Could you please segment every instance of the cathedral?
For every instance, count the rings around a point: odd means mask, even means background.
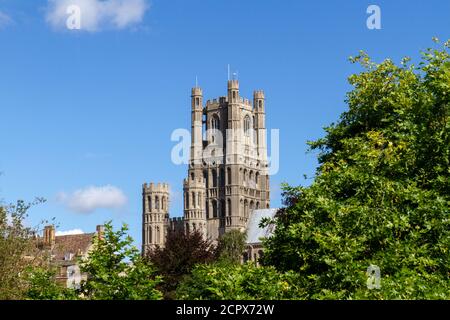
[[[246,231],[254,213],[270,207],[270,194],[268,170],[265,116],[265,96],[263,91],[253,91],[253,102],[240,96],[238,80],[228,80],[227,95],[204,102],[202,89],[197,86],[191,89],[191,141],[189,162],[187,176],[183,181],[184,203],[183,217],[170,218],[169,213],[169,185],[164,183],[145,183],[142,190],[143,208],[142,235],[143,253],[156,246],[164,246],[167,232],[176,231],[188,232],[196,230],[213,241],[226,232],[234,229]]]

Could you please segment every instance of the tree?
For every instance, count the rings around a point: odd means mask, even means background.
[[[114,231],[111,222],[105,224],[104,233],[99,237],[94,237],[93,248],[89,253],[87,258],[80,263],[80,271],[88,273],[88,279],[81,284],[81,293],[86,299],[103,300],[154,300],[162,298],[162,293],[155,288],[161,280],[159,276],[155,276],[154,269],[151,265],[143,261],[138,249],[132,246],[133,239],[127,235],[128,226],[123,225],[119,231]]]
[[[28,272],[28,285],[26,293],[25,298],[33,300],[73,300],[78,299],[78,295],[76,291],[70,288],[66,288],[62,285],[57,283],[55,278],[56,270],[48,268],[36,267],[38,268],[31,268]]]
[[[192,274],[184,279],[177,290],[177,298],[193,300],[195,299],[212,300],[256,300],[293,299],[303,299],[306,295],[299,285],[299,280],[297,276],[294,272],[279,273],[272,267],[257,267],[253,263],[239,264],[232,265],[228,264],[217,263],[206,265],[198,265],[193,269]]]
[[[159,274],[163,276],[164,281],[162,288],[165,294],[165,298],[169,299],[174,298],[174,292],[182,277],[190,273],[195,264],[199,264],[212,262],[214,259],[214,248],[212,244],[208,239],[204,239],[203,235],[197,231],[191,232],[176,231],[168,233],[164,247],[155,247],[148,255],[148,259],[156,268]]]
[[[240,263],[242,255],[245,249],[246,241],[246,234],[241,232],[238,230],[232,230],[225,233],[220,237],[218,241],[218,245],[216,249],[216,255],[217,259],[224,262],[233,263]]]
[[[304,279],[309,298],[338,298],[425,299],[450,298],[450,272],[449,165],[450,153],[449,148],[450,68],[449,41],[440,49],[427,49],[419,66],[409,65],[408,59],[404,59],[401,66],[396,66],[390,59],[376,65],[364,52],[351,60],[362,65],[364,71],[348,78],[354,88],[347,96],[348,110],[342,114],[339,122],[326,128],[326,137],[310,143],[311,150],[319,150],[319,165],[314,182],[308,187],[296,187],[284,186],[285,207],[279,212],[274,221],[265,220],[276,225],[274,236],[264,241],[266,249],[263,261],[265,265],[273,265],[280,271],[295,270]],[[381,289],[368,290],[366,270],[372,264],[381,269]]]
[[[44,201],[43,199],[37,199],[32,203],[28,204],[23,201],[17,201],[15,205],[0,206],[0,300],[11,299],[24,299],[28,286],[27,270],[31,267],[45,266],[45,260],[37,249],[35,244],[34,237],[35,233],[33,229],[25,226],[23,222],[27,215],[27,211],[32,205],[40,203]]]

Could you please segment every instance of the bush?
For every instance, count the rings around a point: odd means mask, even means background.
[[[272,267],[258,267],[251,263],[247,263],[242,265],[217,264],[203,265],[197,265],[193,270],[191,275],[186,277],[177,290],[178,299],[232,300],[254,300],[289,299],[300,299],[306,296],[300,288],[298,278],[294,272],[279,273]]]

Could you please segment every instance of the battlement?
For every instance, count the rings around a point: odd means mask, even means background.
[[[213,99],[211,100],[207,100],[206,104],[207,106],[211,106],[220,104],[221,103],[217,100],[219,99]]]
[[[264,99],[265,97],[264,91],[262,90],[257,90],[255,91],[254,92],[254,97],[255,101],[257,99]]]
[[[191,91],[192,95],[193,96],[201,96],[203,95],[202,90],[200,87],[194,87],[194,89],[193,87]]]
[[[206,180],[202,177],[200,177],[193,180],[189,178],[185,178],[183,181],[183,186],[186,187],[205,187],[206,185]]]
[[[239,90],[239,81],[237,80],[229,80],[228,83],[228,89],[232,89]]]
[[[169,193],[169,184],[167,183],[158,183],[156,184],[152,183],[146,184],[148,183],[144,183],[142,187],[143,187],[143,193],[152,192]]]
[[[176,231],[184,231],[184,221],[185,223],[184,217],[174,217],[169,219],[169,230],[173,232]]]
[[[213,106],[211,105],[225,104],[227,101],[227,97],[222,96],[217,98],[207,100],[206,105],[209,106],[207,105]]]

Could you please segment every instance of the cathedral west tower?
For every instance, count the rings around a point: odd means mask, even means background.
[[[203,90],[197,86],[191,89],[191,139],[190,158],[187,176],[183,183],[184,199],[184,207],[183,218],[166,219],[164,227],[168,230],[182,229],[186,231],[198,230],[206,237],[215,240],[225,232],[235,229],[245,231],[251,214],[254,209],[270,208],[270,194],[268,170],[265,116],[265,96],[263,91],[254,91],[253,100],[244,99],[240,94],[238,80],[228,80],[227,95],[203,102]],[[144,243],[150,239],[155,239],[153,233],[151,238],[147,235],[148,229],[143,228],[143,246],[156,245]],[[161,227],[160,219],[155,227]]]

